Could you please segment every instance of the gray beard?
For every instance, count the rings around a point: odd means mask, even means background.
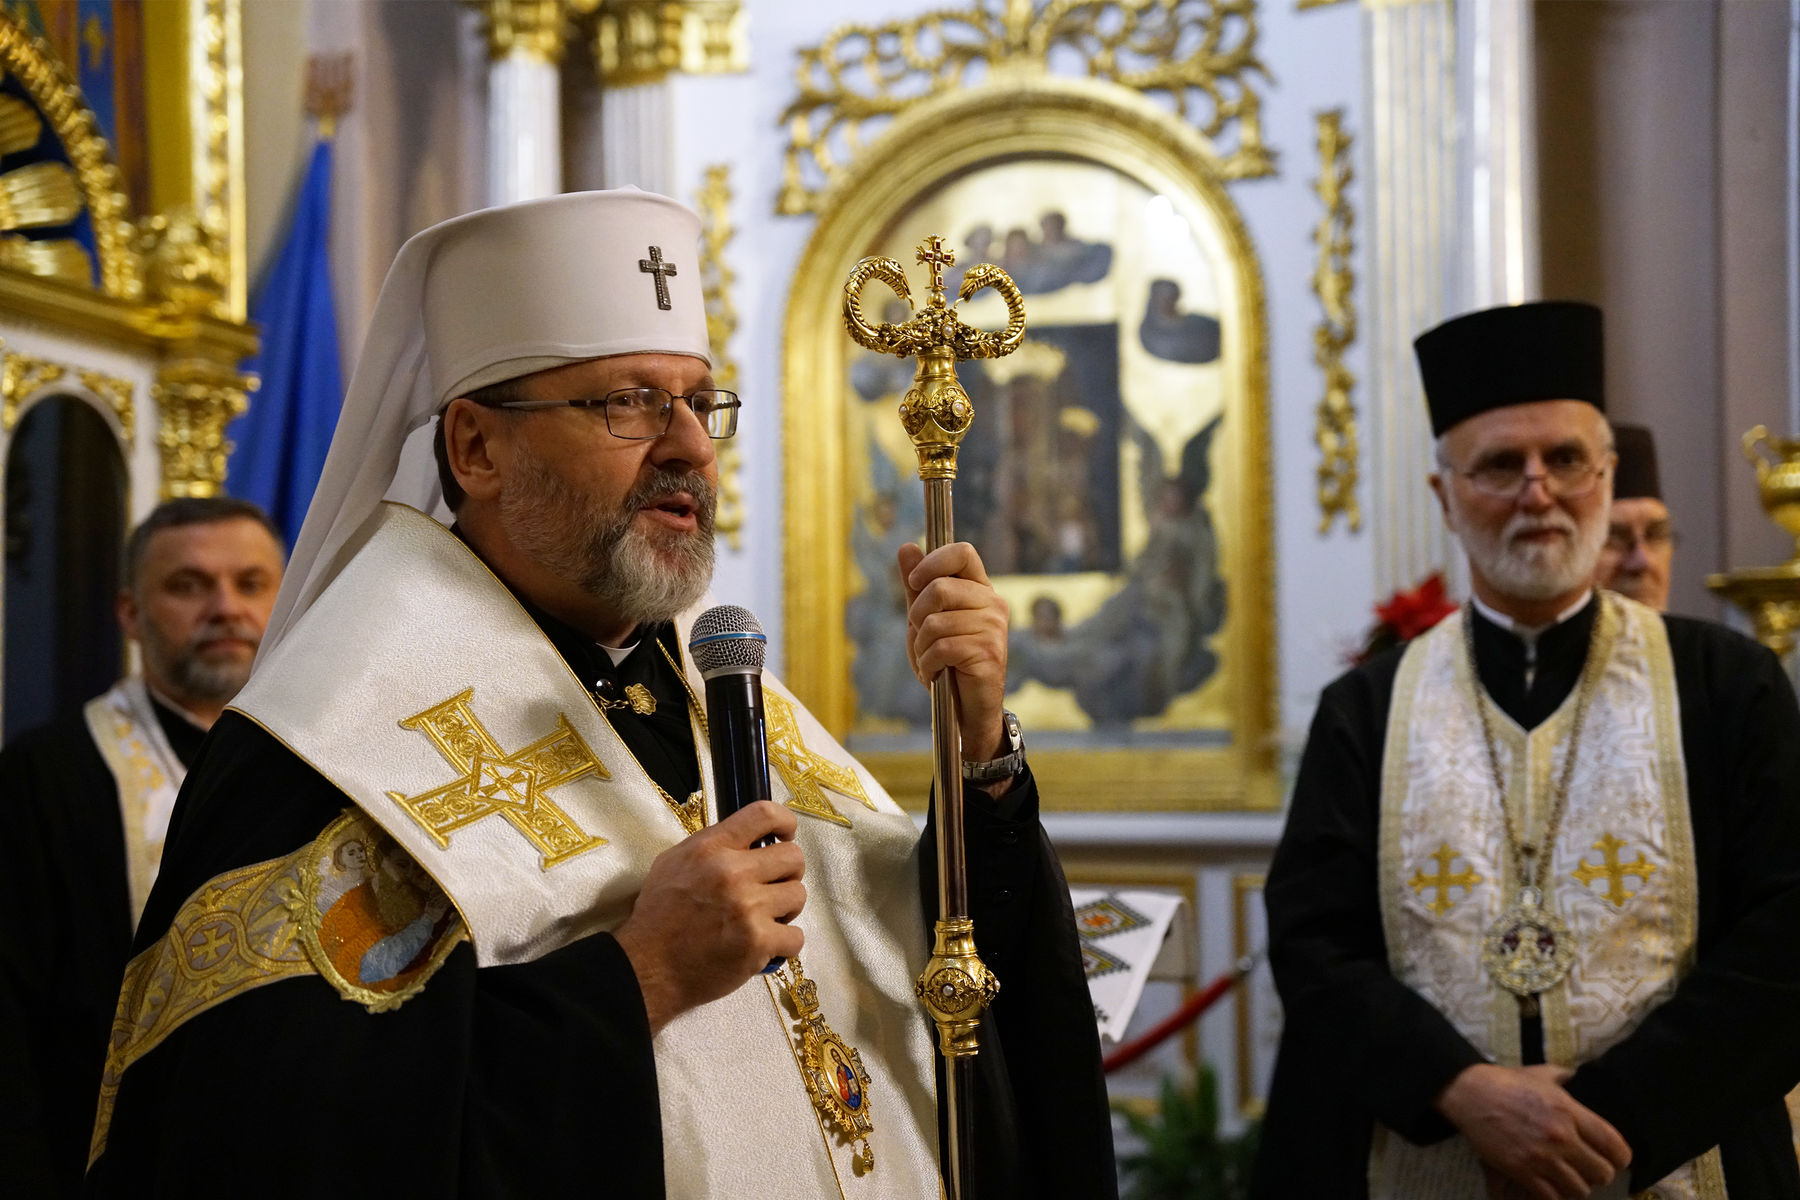
[[[504,488],[499,503],[499,520],[514,545],[593,597],[603,601],[620,621],[642,626],[671,620],[701,600],[713,574],[716,495],[713,486],[701,473],[654,470],[615,508],[604,508],[582,497],[539,460],[527,456],[521,473]],[[697,528],[691,533],[637,527],[637,511],[656,498],[682,490],[694,496]]]
[[[167,681],[167,685],[185,697],[210,703],[225,703],[234,698],[248,680],[254,663],[233,661],[210,662],[200,657],[195,644],[226,634],[243,637],[254,645],[260,642],[260,631],[225,625],[204,627],[196,633],[190,644],[178,647],[170,645],[148,620],[141,627],[142,647],[146,660],[153,664],[157,676]]]
[[[1574,535],[1566,542],[1545,546],[1515,544],[1511,536],[1535,524],[1516,516],[1499,535],[1489,537],[1458,517],[1457,534],[1474,568],[1504,595],[1525,601],[1542,602],[1569,594],[1592,579],[1607,533],[1606,513],[1602,509],[1585,528],[1569,519]]]

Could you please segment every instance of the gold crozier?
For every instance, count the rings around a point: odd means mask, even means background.
[[[473,687],[398,723],[404,728],[424,733],[462,777],[450,783],[412,797],[392,790],[386,794],[409,814],[441,848],[448,848],[450,833],[495,814],[502,816],[542,852],[541,866],[546,871],[586,851],[606,844],[606,838],[589,836],[547,796],[548,791],[590,774],[611,778],[595,754],[561,713],[555,730],[512,754],[505,753],[472,712]]]

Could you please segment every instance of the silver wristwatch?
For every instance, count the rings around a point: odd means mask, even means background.
[[[1026,757],[1020,722],[1016,715],[1003,709],[1003,722],[1009,742],[1009,752],[995,759],[980,762],[962,761],[961,774],[963,780],[976,783],[991,783],[1015,776],[1025,768]]]

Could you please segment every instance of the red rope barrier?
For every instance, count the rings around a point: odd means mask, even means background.
[[[1248,973],[1248,964],[1242,964],[1222,974],[1185,1002],[1171,1015],[1137,1038],[1122,1044],[1103,1059],[1103,1072],[1110,1073],[1125,1066],[1146,1054],[1189,1025],[1231,991]]]

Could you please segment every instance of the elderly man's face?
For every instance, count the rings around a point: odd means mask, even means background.
[[[1532,604],[1570,597],[1589,583],[1606,534],[1611,491],[1611,442],[1609,429],[1598,410],[1581,401],[1553,400],[1503,407],[1466,420],[1449,430],[1444,447],[1448,470],[1431,477],[1449,524],[1465,547],[1475,579],[1503,598]],[[1515,468],[1524,478],[1509,494],[1498,494],[1480,482]],[[1597,469],[1577,483],[1568,482],[1569,471],[1580,462]]]
[[[227,703],[247,680],[277,594],[283,571],[282,547],[258,521],[237,516],[225,520],[164,528],[147,541],[137,574],[119,598],[118,614],[123,631],[141,644],[145,676],[152,687],[190,709],[202,711]]]
[[[1667,608],[1673,550],[1673,537],[1669,511],[1662,501],[1649,496],[1613,501],[1606,540],[1600,555],[1595,578],[1596,585],[1608,588],[1661,611]]]
[[[713,442],[687,402],[677,400],[666,434],[636,441],[611,434],[602,408],[561,408],[527,412],[516,418],[514,450],[498,500],[499,522],[511,542],[560,577],[603,600],[627,621],[641,623],[667,620],[700,599],[711,578],[718,471]],[[521,382],[528,398],[536,401],[599,397],[620,388],[659,387],[681,396],[714,383],[702,361],[684,355],[642,354],[591,360],[535,374]]]

